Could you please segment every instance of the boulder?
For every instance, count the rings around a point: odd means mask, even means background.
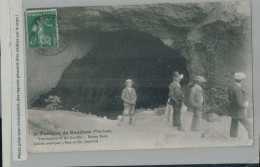
[[[208,118],[209,123],[210,122],[214,122],[219,120],[220,118],[221,117],[214,113],[209,113]]]

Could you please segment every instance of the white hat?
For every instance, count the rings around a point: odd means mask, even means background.
[[[205,78],[202,76],[196,76],[195,80],[202,82],[206,82]]]
[[[241,72],[238,72],[234,73],[234,79],[238,80],[242,80],[242,79],[246,78],[246,74],[245,74]]]
[[[129,82],[135,83],[130,79],[127,79],[125,83],[126,84]]]

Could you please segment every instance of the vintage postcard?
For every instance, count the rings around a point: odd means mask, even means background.
[[[108,150],[159,149],[205,147],[253,146],[253,133],[252,58],[251,35],[251,8],[248,0],[238,2],[175,3],[134,5],[100,6],[70,7],[37,9],[31,8],[24,10],[25,57],[25,75],[28,153]]]

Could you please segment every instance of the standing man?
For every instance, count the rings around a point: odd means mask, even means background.
[[[132,88],[133,81],[131,79],[127,79],[125,83],[126,87],[126,88],[122,90],[122,95],[121,97],[123,101],[124,111],[123,110],[123,115],[120,119],[120,125],[123,122],[124,118],[124,117],[129,115],[130,119],[129,121],[129,125],[133,125],[132,117],[135,111],[135,108],[137,97],[136,93],[134,88]]]
[[[169,97],[170,99],[169,104],[172,105],[174,111],[173,116],[173,126],[177,126],[179,131],[183,131],[183,128],[181,122],[181,117],[180,119],[181,113],[181,109],[182,103],[184,99],[184,95],[179,82],[180,82],[180,77],[179,72],[175,71],[172,75],[173,76],[173,80],[171,84],[169,86]]]
[[[202,113],[204,109],[205,103],[205,99],[204,92],[202,88],[202,84],[206,82],[205,78],[202,76],[197,76],[195,79],[195,85],[191,88],[190,97],[191,106],[193,111],[193,117],[191,126],[191,130],[194,131],[198,131],[199,126],[201,118],[202,118]]]
[[[173,115],[174,111],[172,105],[169,104],[170,100],[170,98],[168,98],[168,99],[165,110],[164,119],[163,119],[166,123],[167,121],[169,125],[173,125]],[[180,80],[182,80],[184,77],[184,75],[182,74],[179,75]]]
[[[238,135],[238,130],[239,122],[245,127],[248,133],[248,138],[251,139],[253,138],[253,129],[252,122],[248,119],[247,114],[247,109],[249,106],[248,100],[247,99],[246,94],[241,84],[244,78],[245,80],[246,76],[244,73],[238,72],[234,74],[234,76],[235,82],[229,87],[228,92],[229,99],[230,103],[230,115],[232,119],[231,121],[230,134],[231,137],[235,137],[235,139]]]

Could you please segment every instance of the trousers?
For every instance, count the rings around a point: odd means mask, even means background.
[[[179,103],[176,103],[172,106],[174,111],[173,116],[173,126],[177,126],[178,128],[178,130],[182,130],[183,129],[181,119],[181,108],[182,102],[177,102]]]
[[[242,117],[244,118],[233,118],[231,119],[230,134],[231,137],[235,137],[235,139],[238,135],[238,132],[239,122],[244,126],[248,133],[248,138],[251,139],[253,138],[253,126],[251,122],[247,117]]]
[[[173,121],[173,112],[174,112],[172,107],[173,106],[169,104],[169,100],[171,99],[169,99],[166,105],[164,117],[164,121],[165,121],[172,125]]]
[[[130,104],[128,105],[124,105],[124,108],[123,115],[130,115],[130,116],[134,114],[135,110],[135,105]]]
[[[198,131],[200,123],[202,116],[202,109],[196,109],[192,112],[194,112],[193,115],[191,127],[192,132],[193,131]]]

